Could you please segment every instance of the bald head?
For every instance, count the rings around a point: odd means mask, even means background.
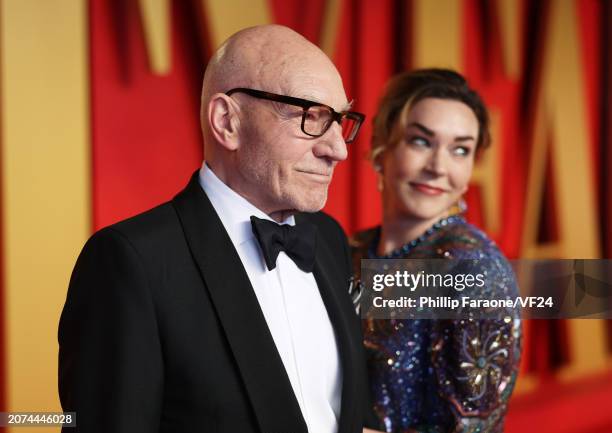
[[[321,50],[298,33],[286,27],[278,25],[263,25],[249,28],[239,31],[226,40],[213,55],[208,64],[204,76],[201,100],[201,116],[205,142],[207,137],[206,112],[212,96],[218,93],[224,93],[232,88],[245,87],[321,101],[324,96],[315,91],[300,90],[300,85],[304,83],[304,88],[309,84],[315,71],[336,86],[343,87],[340,75],[332,62]]]
[[[222,44],[209,61],[205,73],[203,87],[203,102],[211,95],[218,92],[224,92],[234,87],[254,87],[269,86],[261,90],[276,91],[281,91],[282,81],[286,81],[288,75],[299,73],[305,68],[314,63],[327,66],[330,72],[340,81],[340,77],[335,67],[328,57],[317,47],[298,33],[286,27],[278,25],[264,25],[245,29],[233,35]]]

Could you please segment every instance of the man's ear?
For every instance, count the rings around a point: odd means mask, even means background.
[[[238,129],[239,121],[236,103],[228,96],[222,93],[217,93],[212,96],[208,104],[207,117],[210,126],[211,132],[218,143],[219,143],[227,150],[233,151],[237,149],[239,144],[238,137]]]

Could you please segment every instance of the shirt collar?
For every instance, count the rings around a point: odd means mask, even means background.
[[[268,215],[259,209],[220,180],[204,161],[199,172],[199,182],[209,199],[225,228],[235,246],[237,246],[253,238],[254,238],[250,218],[252,216],[273,221]],[[293,215],[283,221],[281,224],[295,225],[295,219]]]

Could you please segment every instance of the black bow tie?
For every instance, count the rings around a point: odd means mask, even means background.
[[[288,225],[280,225],[272,221],[251,216],[252,230],[260,245],[268,270],[273,270],[276,266],[276,261],[280,252],[283,251],[294,261],[299,268],[305,272],[311,272],[314,266],[316,239],[316,226],[309,223],[303,223],[294,226]]]

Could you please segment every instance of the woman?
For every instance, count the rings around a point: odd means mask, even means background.
[[[401,74],[390,82],[379,106],[374,122],[371,158],[378,175],[378,186],[382,194],[383,218],[381,226],[357,234],[353,240],[354,269],[359,270],[361,258],[420,258],[487,259],[481,261],[492,291],[486,296],[516,296],[516,284],[508,262],[490,239],[481,231],[466,222],[461,214],[464,208],[462,197],[468,187],[475,159],[490,144],[488,114],[480,98],[457,72],[440,69],[427,69]],[[517,313],[513,312],[499,320],[364,320],[364,334],[374,409],[385,432],[502,432],[507,403],[516,379],[520,352],[520,321]]]

